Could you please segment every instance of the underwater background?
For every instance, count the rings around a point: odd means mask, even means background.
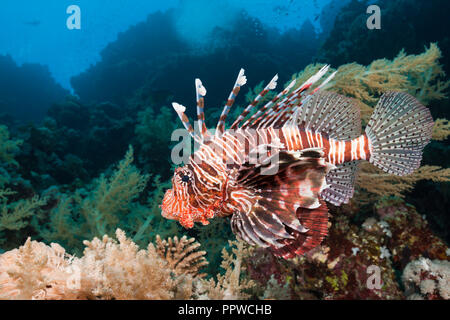
[[[0,7],[0,298],[85,299],[393,299],[450,299],[450,183],[449,106],[450,38],[450,2],[443,0],[316,0],[245,0],[171,0],[167,1],[77,0],[3,0]],[[432,142],[425,148],[421,168],[409,177],[386,176],[370,165],[361,166],[354,198],[341,208],[330,205],[331,223],[325,242],[304,256],[285,261],[260,248],[251,248],[236,240],[226,219],[215,219],[208,225],[186,230],[176,222],[163,219],[159,206],[175,167],[171,160],[171,133],[182,126],[171,106],[173,100],[187,105],[192,119],[195,100],[194,79],[199,77],[208,89],[205,112],[208,127],[215,126],[238,70],[245,67],[248,80],[228,119],[235,118],[277,72],[281,84],[310,76],[326,63],[339,72],[330,90],[358,99],[364,126],[383,90],[407,91],[429,108],[435,121]],[[367,28],[367,8],[374,3],[381,8],[381,29]],[[70,29],[68,20],[73,13],[66,10],[73,4],[80,9],[80,29]],[[81,272],[81,290],[68,287],[65,280],[74,270]],[[381,282],[369,285],[369,265],[381,269]]]

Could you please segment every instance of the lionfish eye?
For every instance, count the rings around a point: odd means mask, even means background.
[[[190,178],[188,175],[184,175],[181,177],[181,181],[185,182],[189,182]]]

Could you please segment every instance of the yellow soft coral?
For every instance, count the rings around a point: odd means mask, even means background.
[[[336,71],[335,77],[326,85],[325,89],[336,92],[355,99],[355,103],[360,107],[363,124],[367,123],[374,106],[383,92],[390,91],[406,91],[418,98],[422,103],[426,104],[433,100],[440,100],[446,98],[446,92],[450,85],[450,81],[443,80],[445,75],[442,66],[438,63],[442,55],[438,45],[433,42],[422,54],[408,55],[402,50],[393,60],[379,59],[366,66],[355,63],[344,64],[336,69],[330,68],[326,76]],[[294,89],[301,85],[321,68],[324,64],[310,64],[301,72],[293,75],[292,79],[297,79]],[[433,136],[441,140],[448,135],[442,127],[446,120],[441,118],[440,126]]]
[[[369,105],[372,105],[377,102],[379,96],[384,92],[393,90],[398,91],[406,91],[417,97],[421,102],[425,104],[433,100],[438,100],[446,98],[445,92],[450,85],[450,81],[446,81],[442,80],[444,73],[442,67],[439,63],[441,56],[441,52],[437,44],[431,43],[424,53],[417,55],[408,55],[402,50],[393,60],[383,59],[376,60],[366,67],[356,63],[352,63],[341,66],[337,69],[337,73],[334,79],[330,83],[328,87],[331,90],[347,96],[353,97]]]
[[[447,119],[443,119],[439,118],[435,120],[435,123],[433,128],[432,137],[433,140],[445,140],[450,134],[450,123]]]
[[[112,235],[115,229],[120,225],[128,225],[122,221],[127,219],[131,212],[139,212],[140,207],[134,201],[144,189],[148,180],[148,176],[141,174],[137,168],[132,165],[133,159],[133,148],[130,146],[123,160],[119,162],[116,169],[109,177],[102,175],[91,185],[89,194],[86,195],[86,190],[82,189],[77,190],[73,195],[62,195],[57,206],[51,211],[50,222],[46,229],[41,230],[42,237],[51,241],[62,240],[67,241],[69,245],[74,245],[78,242],[75,237],[86,237],[90,238],[107,234]]]
[[[446,182],[450,181],[450,168],[442,168],[438,166],[422,166],[417,171],[410,175],[404,176],[398,176],[386,173],[367,162],[360,164],[360,171],[357,178],[358,194],[356,201],[363,203],[368,203],[376,200],[384,196],[392,195],[403,198],[405,192],[412,190],[416,182],[424,179],[439,182]]]
[[[0,231],[5,230],[19,230],[25,228],[29,223],[29,218],[37,212],[38,208],[46,204],[46,199],[35,196],[33,198],[16,201],[17,202],[8,203],[4,195],[11,195],[15,193],[5,190],[0,190]]]

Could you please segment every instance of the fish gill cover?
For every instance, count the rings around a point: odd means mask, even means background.
[[[449,150],[448,77],[450,50],[446,25],[450,7],[446,1],[375,1],[382,10],[381,30],[367,30],[367,8],[372,1],[286,1],[268,10],[264,1],[244,6],[236,2],[182,1],[173,7],[147,7],[136,0],[136,7],[150,14],[128,23],[116,36],[107,34],[108,42],[91,63],[75,63],[77,71],[69,81],[61,64],[51,65],[46,58],[32,60],[32,64],[19,64],[23,57],[12,49],[0,51],[0,231],[0,299],[414,299],[449,299],[450,223],[448,211],[450,173],[448,168]],[[405,91],[421,115],[423,104],[429,109],[435,123],[431,132],[422,126],[423,136],[431,135],[431,142],[425,147],[419,169],[404,177],[386,173],[368,163],[360,163],[357,175],[351,179],[351,196],[345,193],[346,204],[339,206],[329,191],[319,203],[324,210],[299,207],[298,218],[313,221],[302,226],[318,233],[300,254],[290,259],[279,258],[281,249],[265,248],[254,235],[273,241],[263,229],[250,229],[245,216],[236,214],[234,219],[215,218],[186,230],[178,222],[164,218],[160,209],[165,192],[175,187],[170,177],[189,174],[174,165],[170,156],[176,141],[171,141],[172,132],[182,126],[170,104],[175,101],[187,106],[186,115],[196,120],[194,79],[199,78],[206,89],[196,86],[204,107],[206,127],[214,129],[227,99],[239,69],[245,68],[246,82],[229,113],[225,131],[260,92],[265,92],[256,110],[270,101],[294,79],[292,91],[311,92],[301,86],[322,69],[322,80],[334,75],[323,89],[313,95],[346,96],[355,115],[360,114],[361,122],[352,122],[340,128],[366,128],[381,96],[388,91]],[[325,171],[320,150],[308,150],[298,156],[323,183]],[[22,28],[38,31],[50,21],[25,18]],[[274,192],[258,199],[273,213],[281,209],[267,204],[278,195]],[[367,128],[367,137],[352,144],[364,156],[363,141],[376,140]],[[277,72],[278,90],[263,90]],[[75,42],[76,50],[93,51],[96,46]],[[79,286],[70,285],[74,269],[81,281]],[[328,165],[336,165],[341,154],[335,150]],[[55,57],[69,65],[55,44]],[[314,136],[339,139],[330,131]],[[119,22],[124,12],[109,13]],[[258,213],[252,223],[265,223]],[[304,100],[305,111],[316,105]],[[310,142],[307,129],[298,131]],[[398,112],[397,121],[410,121]],[[297,177],[292,183],[310,181]],[[278,225],[269,223],[271,233]],[[310,122],[306,112],[302,119]],[[287,162],[292,155],[284,155]]]

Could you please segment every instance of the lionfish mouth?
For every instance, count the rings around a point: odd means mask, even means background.
[[[202,210],[191,206],[190,204],[185,201],[181,201],[177,199],[173,196],[173,189],[168,189],[163,199],[162,205],[160,205],[161,211],[162,216],[167,219],[179,221],[182,226],[186,228],[191,228],[194,226],[194,222],[199,222],[205,225],[209,224],[208,220],[214,216],[213,211],[209,209]]]

